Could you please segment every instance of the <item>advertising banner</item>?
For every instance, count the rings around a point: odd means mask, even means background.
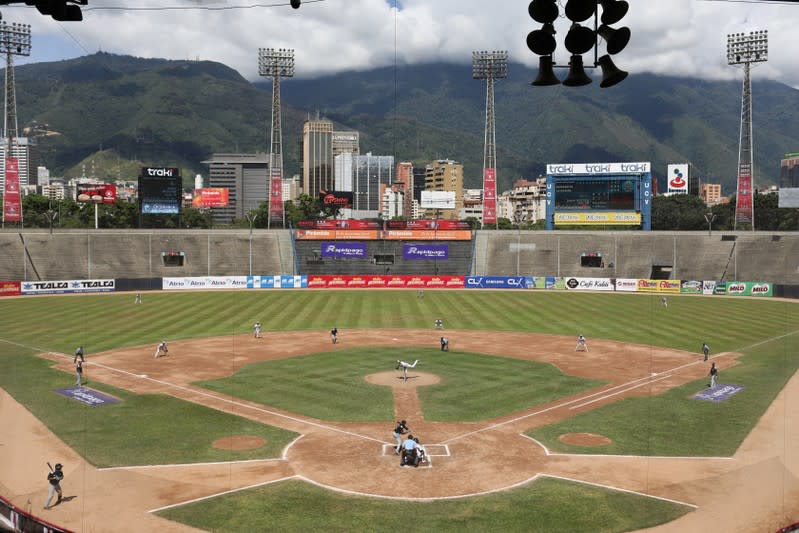
[[[472,234],[470,230],[388,230],[382,232],[382,238],[388,240],[471,240]]]
[[[562,278],[551,276],[544,276],[540,277],[527,277],[528,288],[545,289],[565,289],[565,283],[564,278]]]
[[[14,157],[5,157],[5,181],[3,193],[3,222],[18,222],[22,221],[22,211],[20,194],[19,175],[18,159]]]
[[[710,280],[705,280],[702,284],[702,295],[713,295],[715,292],[716,281]]]
[[[349,259],[366,259],[367,247],[366,243],[358,242],[321,242],[321,256],[326,257]]]
[[[667,167],[668,169],[667,174],[668,192],[675,194],[688,194],[689,166],[688,164],[671,164]]]
[[[164,168],[144,167],[140,173],[138,187],[141,214],[179,214],[182,200],[182,181],[179,168]]]
[[[763,282],[728,282],[726,288],[727,295],[734,296],[759,296],[768,297],[773,296],[773,289],[771,283]]]
[[[620,279],[615,279],[615,290],[625,292],[634,292],[638,290],[638,279]]]
[[[636,225],[641,224],[641,213],[635,212],[556,212],[554,215],[554,221],[555,225]]]
[[[115,290],[115,280],[111,279],[92,279],[88,280],[66,280],[50,281],[28,282],[21,282],[21,292],[26,295],[49,294],[81,293],[94,292],[109,292]]]
[[[455,191],[425,191],[421,191],[421,209],[455,209],[456,194]]]
[[[737,188],[735,216],[735,221],[742,223],[751,223],[753,216],[752,181],[751,168],[750,164],[741,162],[739,166]]]
[[[687,294],[703,294],[703,285],[702,281],[689,280],[691,281],[682,281],[680,291],[680,293]]]
[[[203,277],[176,277],[162,278],[162,290],[200,290],[223,289],[238,289],[247,288],[247,276],[205,276]]]
[[[284,215],[283,190],[283,185],[281,172],[281,168],[272,168],[270,172],[270,186],[269,209],[269,218],[275,220],[282,220]]]
[[[718,281],[720,282],[716,282],[713,292],[714,295],[726,295],[727,293],[726,289],[727,285],[727,283],[726,282],[722,282]]]
[[[437,276],[377,275],[308,275],[307,280],[307,288],[464,288],[464,276]]]
[[[707,388],[695,394],[692,398],[698,400],[710,401],[716,403],[729,399],[732,396],[744,390],[744,386],[729,384],[718,384],[713,388]]]
[[[251,289],[296,288],[304,288],[308,287],[308,275],[271,275],[269,276],[245,276],[246,284],[246,288]]]
[[[440,259],[444,260],[448,259],[448,245],[426,244],[407,244],[403,246],[403,260],[423,260]]]
[[[681,289],[681,280],[657,280],[637,279],[637,290],[640,292],[651,292],[675,294],[680,293]]]
[[[496,168],[484,168],[483,215],[483,224],[497,224],[496,201]]]
[[[467,276],[465,279],[465,288],[476,289],[522,289],[533,288],[534,283],[532,277],[518,276],[511,277],[491,276]]]
[[[353,201],[353,192],[347,191],[329,191],[322,189],[319,194],[320,202],[323,206],[336,206],[342,208],[351,208]]]
[[[651,163],[647,162],[631,162],[627,163],[596,163],[574,164],[547,164],[547,175],[593,175],[616,174],[630,174],[647,173],[651,172]]]
[[[0,297],[7,296],[17,296],[21,294],[21,287],[19,281],[0,281]]]
[[[565,288],[569,290],[581,290],[604,291],[611,291],[615,289],[611,279],[607,278],[565,278]]]
[[[378,230],[328,229],[299,229],[295,231],[295,238],[299,240],[378,240],[380,232]]]
[[[77,195],[75,200],[79,203],[91,203],[114,204],[116,201],[116,185],[110,183],[106,184],[78,184],[76,188]]]
[[[120,400],[110,396],[85,387],[73,387],[69,388],[56,389],[57,393],[72,399],[76,400],[93,407],[119,403]]]
[[[192,201],[192,207],[198,209],[204,209],[218,207],[229,207],[229,189],[220,187],[218,188],[205,188],[195,189]]]

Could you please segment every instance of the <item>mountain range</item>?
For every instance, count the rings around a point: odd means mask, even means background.
[[[270,143],[271,81],[265,79],[253,84],[227,66],[216,62],[146,59],[101,52],[75,59],[15,66],[17,111],[20,132],[38,138],[42,163],[56,176],[74,177],[88,175],[107,180],[136,178],[140,166],[178,166],[188,184],[195,173],[208,174],[204,162],[213,153],[266,152]],[[583,87],[532,87],[536,71],[512,62],[508,78],[495,82],[496,137],[499,190],[508,189],[514,180],[542,175],[547,163],[650,161],[663,190],[668,164],[689,162],[702,181],[721,183],[725,194],[734,194],[741,118],[741,84],[633,73],[617,86],[602,90],[596,83]],[[281,83],[284,174],[301,174],[303,121],[323,116],[333,121],[337,130],[359,130],[361,150],[423,165],[435,159],[453,159],[463,163],[466,187],[481,187],[486,107],[486,82],[472,79],[471,66],[447,64],[404,65],[331,75],[315,79],[287,78]],[[753,143],[755,187],[778,184],[780,160],[785,153],[799,151],[799,91],[776,82],[759,79],[753,71]]]

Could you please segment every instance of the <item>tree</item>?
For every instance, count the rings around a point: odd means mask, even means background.
[[[698,231],[706,228],[706,222],[704,216],[708,209],[704,202],[698,196],[688,195],[674,195],[670,196],[655,196],[652,203],[652,230],[667,230]]]

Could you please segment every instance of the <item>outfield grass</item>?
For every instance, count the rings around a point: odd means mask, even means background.
[[[590,294],[545,291],[427,291],[423,300],[412,291],[263,291],[180,293],[144,293],[144,303],[136,307],[128,294],[0,299],[0,355],[4,364],[0,384],[92,463],[105,465],[220,460],[214,453],[231,459],[230,451],[209,450],[208,443],[218,429],[221,436],[273,429],[165,397],[136,395],[103,386],[98,388],[123,398],[124,403],[95,409],[57,396],[52,390],[72,384],[72,376],[52,369],[48,363],[31,355],[38,350],[71,353],[79,343],[86,347],[89,360],[98,351],[170,340],[247,333],[257,319],[268,331],[374,328],[431,328],[435,318],[443,318],[446,329],[522,331],[609,339],[698,352],[702,342],[710,344],[712,353],[741,349],[745,354],[737,368],[721,370],[720,383],[740,383],[746,390],[724,403],[710,404],[686,399],[704,384],[701,380],[653,398],[629,399],[532,432],[553,449],[560,449],[556,436],[564,432],[583,431],[607,435],[615,442],[603,452],[663,455],[728,455],[734,451],[796,369],[799,305],[786,301],[700,297],[672,297],[664,309],[657,295]],[[664,503],[581,486],[553,487],[551,480],[484,498],[412,504],[343,496],[294,483],[235,494],[237,508],[211,500],[197,505],[216,512],[185,512],[203,520],[201,527],[220,531],[395,530],[407,522],[409,514],[418,518],[413,529],[444,531],[480,530],[513,531],[628,531],[674,519],[686,510],[653,510]],[[476,398],[497,393],[491,382],[508,374],[505,360],[496,357],[466,378],[472,382],[452,382],[460,376],[447,376],[438,393],[428,386],[420,392],[427,416],[471,421],[483,417],[468,414],[484,408]],[[316,379],[311,365],[304,369],[309,380],[335,381],[324,373],[327,357],[311,357],[319,365]],[[530,402],[524,390],[520,396],[499,401],[500,410],[515,410],[513,401]],[[470,402],[459,414],[434,405],[440,397],[442,403]],[[291,434],[267,434],[268,443],[286,442]],[[504,388],[523,389],[529,383],[518,378]],[[283,395],[302,394],[307,387],[296,386]],[[254,526],[226,524],[249,519],[258,521]],[[331,512],[297,513],[297,509],[327,509]],[[462,355],[482,365],[483,356]],[[504,368],[502,375],[490,373],[493,367]],[[435,368],[437,374],[446,375],[447,368]],[[254,455],[272,455],[261,448]],[[474,387],[487,387],[479,396]],[[380,370],[387,369],[381,354]]]
[[[447,532],[481,531],[540,533],[603,533],[622,532],[669,522],[689,512],[691,508],[669,502],[551,478],[543,478],[522,487],[490,495],[446,501],[417,503],[349,496],[325,490],[297,481],[286,481],[251,490],[239,492],[159,512],[160,516],[200,528],[222,533],[238,533],[244,531],[299,533],[320,530],[335,532],[367,531],[373,533],[402,531]],[[296,512],[307,507],[308,502],[313,502],[313,513]],[[413,487],[409,487],[408,496],[413,497]]]
[[[388,387],[369,384],[364,379],[364,375],[391,370],[396,360],[406,357],[407,348],[358,348],[314,355],[280,360],[254,363],[241,368],[234,376],[195,383],[212,390],[324,420],[355,421],[372,421],[391,420],[393,416],[393,395]],[[418,392],[427,421],[474,421],[492,418],[564,397],[603,384],[599,381],[582,379],[566,375],[550,364],[502,358],[453,350],[443,355],[439,349],[415,349],[413,356],[421,361],[414,371],[434,373],[442,379],[441,383],[421,388]]]

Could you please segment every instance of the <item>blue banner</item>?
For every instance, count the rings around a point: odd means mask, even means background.
[[[252,289],[290,288],[307,288],[308,284],[308,275],[275,275],[273,276],[247,276],[247,288]]]
[[[91,406],[98,406],[119,403],[120,400],[94,390],[88,388],[75,386],[77,387],[57,389],[57,393]]]
[[[360,242],[341,242],[323,241],[321,244],[321,254],[323,257],[327,257],[351,259],[362,259],[366,258],[366,243]]]
[[[444,244],[405,244],[403,247],[403,260],[424,260],[439,259],[444,260],[448,259],[448,245]]]
[[[525,289],[534,287],[533,277],[523,276],[504,277],[498,276],[467,276],[465,279],[465,288],[493,289]]]

